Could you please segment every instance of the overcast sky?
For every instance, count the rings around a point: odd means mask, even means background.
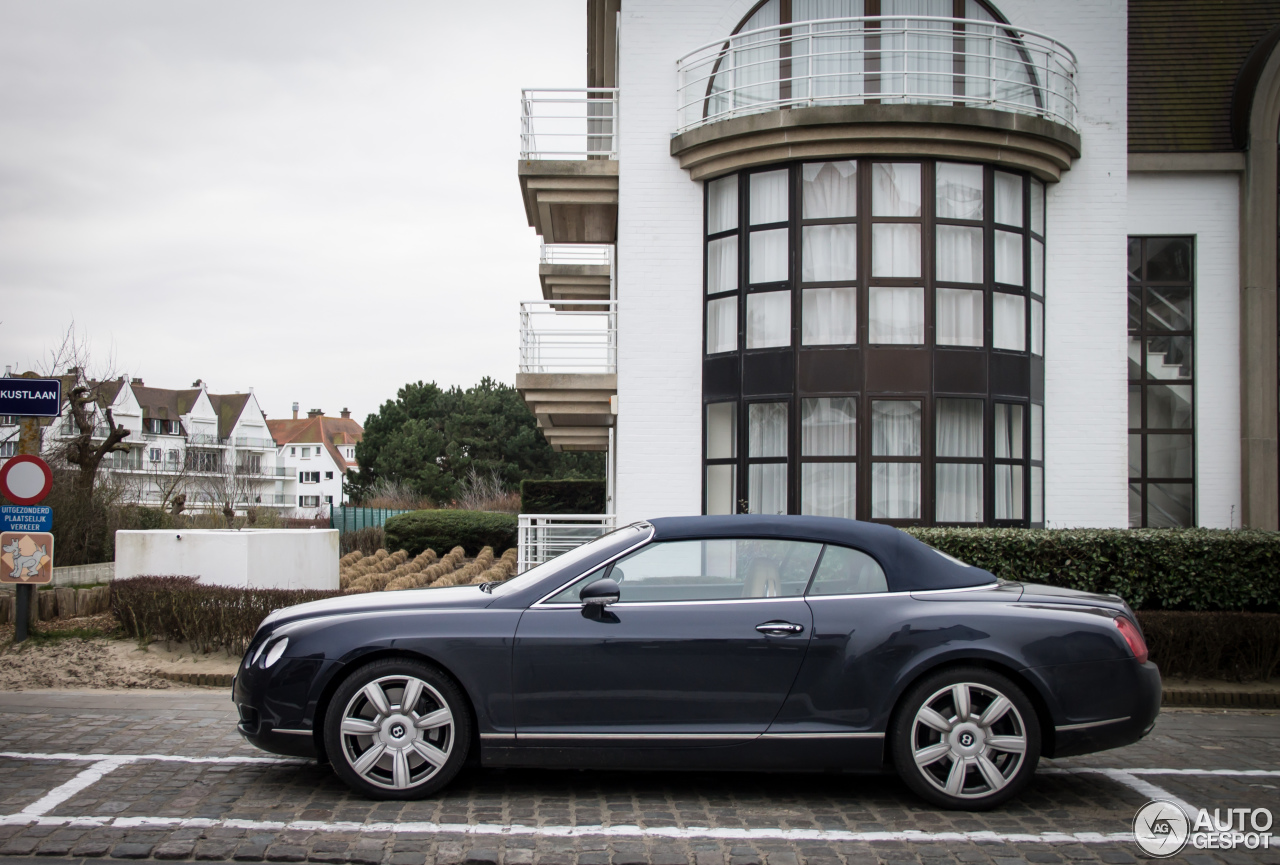
[[[409,380],[470,385],[487,375],[513,384],[518,356],[518,301],[540,297],[537,275],[538,238],[526,222],[517,181],[520,87],[585,85],[585,2],[575,0],[473,4],[418,0],[216,0],[0,0],[0,356],[22,370],[41,360],[74,320],[100,359],[114,351],[117,369],[159,387],[185,387],[202,377],[214,392],[254,391],[269,417],[285,417],[293,400],[334,415],[345,405],[361,420]]]

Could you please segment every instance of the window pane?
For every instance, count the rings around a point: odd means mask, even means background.
[[[1022,178],[1019,176],[997,171],[995,175],[995,221],[1002,224],[1021,227],[1023,223]]]
[[[856,400],[852,397],[802,399],[802,456],[854,456],[856,452]]]
[[[875,560],[860,551],[827,544],[808,592],[811,595],[861,594],[885,592],[889,589],[883,571]]]
[[[659,542],[651,544],[616,562],[609,576],[620,582],[620,604],[690,600],[721,600],[747,598],[796,596],[804,592],[823,545],[807,542],[755,539],[719,539]],[[571,587],[574,596],[587,581]]]
[[[750,225],[756,225],[787,221],[789,216],[788,199],[788,169],[754,174],[750,175]]]
[[[1032,239],[1031,244],[1031,287],[1032,293],[1038,296],[1043,296],[1045,292],[1044,279],[1044,246],[1040,241]]]
[[[737,296],[731,296],[709,301],[707,305],[707,354],[738,350]]]
[[[750,234],[750,254],[749,281],[754,284],[785,281],[788,275],[787,257],[787,228],[762,231],[755,231]]]
[[[1142,436],[1139,434],[1130,434],[1128,437],[1128,450],[1129,478],[1140,478],[1142,475],[1141,464],[1141,450]]]
[[[802,293],[802,345],[853,344],[857,343],[857,289],[852,287],[805,289]]]
[[[732,465],[712,465],[706,467],[707,481],[707,505],[706,514],[711,515],[730,515],[736,513],[736,467]]]
[[[1192,385],[1150,385],[1147,389],[1147,427],[1154,429],[1191,429],[1193,425],[1192,394]]]
[[[1151,527],[1190,527],[1193,523],[1193,484],[1152,483],[1147,485],[1147,524]]]
[[[709,242],[707,248],[707,293],[709,294],[738,289],[738,236],[730,236]]]
[[[894,401],[872,401],[873,442],[871,452],[876,456],[919,456],[921,452],[921,403],[916,401],[892,400]]]
[[[708,183],[708,233],[712,234],[738,227],[738,177],[734,174]]]
[[[981,283],[983,279],[982,229],[977,227],[938,225],[936,229],[936,272],[938,280],[946,282]]]
[[[921,270],[920,226],[916,224],[876,224],[872,226],[872,277],[898,277],[907,278],[920,276]]]
[[[1128,373],[1130,379],[1143,379],[1143,374],[1142,370],[1143,350],[1144,342],[1138,337],[1130,336],[1128,340],[1127,348],[1128,352]]]
[[[1045,232],[1045,192],[1043,183],[1033,178],[1030,182],[1031,228],[1034,233],[1044,236]]]
[[[1031,492],[1031,512],[1030,519],[1033,524],[1042,524],[1044,520],[1043,509],[1044,501],[1043,478],[1043,467],[1034,466],[1030,468]]]
[[[872,519],[918,519],[920,515],[920,465],[916,463],[872,463]]]
[[[982,443],[983,425],[983,404],[982,400],[939,398],[936,402],[936,448],[938,457],[981,457],[983,453]]]
[[[1022,234],[997,230],[995,234],[995,281],[1004,284],[1019,286],[1023,286],[1022,249]]]
[[[1187,287],[1148,287],[1145,291],[1147,305],[1145,323],[1145,329],[1150,330],[1187,331],[1192,329],[1193,312],[1191,288]]]
[[[706,409],[707,437],[706,458],[711,459],[736,458],[737,429],[736,431],[737,402],[722,402],[708,405]]]
[[[1129,527],[1136,528],[1142,526],[1142,508],[1141,485],[1137,483],[1131,483],[1129,486]]]
[[[775,515],[787,513],[787,503],[786,484],[787,466],[784,462],[774,464],[753,464],[748,467],[749,490],[748,495],[748,512],[752,514],[764,514]]]
[[[1044,440],[1043,431],[1043,406],[1033,403],[1030,408],[1031,428],[1031,447],[1030,460],[1038,462],[1043,461],[1043,444]]]
[[[747,295],[747,324],[746,347],[752,349],[785,346],[791,345],[791,291],[777,291]]]
[[[983,220],[983,170],[981,166],[938,162],[936,166],[936,217],[946,219]]]
[[[856,498],[856,462],[840,462],[836,463],[803,463],[801,467],[801,513],[806,515],[825,516],[854,519]]]
[[[1142,386],[1130,384],[1129,387],[1129,428],[1134,429],[1142,427],[1141,401]]]
[[[869,289],[869,342],[876,344],[924,344],[924,289],[920,287],[896,287],[874,286]]]
[[[1040,356],[1044,356],[1044,319],[1043,304],[1038,300],[1032,299],[1031,304],[1031,353]]]
[[[1164,478],[1189,478],[1193,476],[1193,451],[1191,435],[1165,434],[1148,434],[1147,439],[1147,477]]]
[[[873,167],[872,216],[905,217],[915,217],[921,215],[921,176],[919,164],[890,163],[874,163]]]
[[[802,166],[803,219],[856,217],[857,164],[854,160],[823,163],[809,163]]]
[[[937,288],[936,293],[936,337],[938,345],[969,346],[983,346],[983,291]]]
[[[1021,466],[999,465],[994,466],[995,520],[1023,520],[1023,470]]]
[[[1192,337],[1153,337],[1146,340],[1146,377],[1150,379],[1169,380],[1188,379],[1192,377]]]
[[[856,278],[857,224],[838,225],[804,226],[802,230],[802,281],[809,282],[852,280]]]
[[[982,497],[982,466],[977,464],[937,463],[935,467],[936,482],[935,499],[935,519],[939,522],[961,522],[970,523],[981,522],[983,518]]]
[[[1130,238],[1128,242],[1127,268],[1130,281],[1141,281],[1142,262],[1141,251],[1141,240],[1137,238]]]
[[[1151,282],[1190,282],[1192,273],[1191,252],[1191,242],[1186,238],[1148,238],[1146,242],[1147,264],[1146,281]]]
[[[993,346],[998,349],[1022,351],[1026,350],[1024,307],[1025,302],[1022,296],[993,291]]]
[[[777,403],[754,403],[749,406],[749,457],[787,457],[787,403]]]
[[[1006,459],[1023,459],[1023,406],[1015,404],[997,403],[994,408],[994,425],[995,457]]]

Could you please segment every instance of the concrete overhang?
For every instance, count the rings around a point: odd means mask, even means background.
[[[539,427],[554,450],[607,450],[608,430],[614,425],[613,398],[617,393],[617,374],[521,373],[516,376],[516,387],[538,421]]]
[[[580,264],[557,264],[541,263],[539,267],[539,274],[544,300],[609,300],[610,280],[610,266],[606,264],[602,265]]]
[[[563,243],[616,243],[619,178],[618,161],[610,159],[591,159],[587,160],[519,160],[518,175],[528,223],[548,244]]]
[[[951,159],[982,162],[1012,169],[1028,171],[1045,181],[1056,181],[1081,153],[1080,135],[1065,126],[1038,117],[998,110],[946,105],[871,105],[825,106],[768,111],[696,127],[671,139],[670,151],[695,180],[707,180],[736,170],[798,159],[832,159],[868,156]]]

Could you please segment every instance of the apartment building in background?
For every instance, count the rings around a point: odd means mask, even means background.
[[[292,419],[269,419],[267,423],[277,447],[276,456],[277,465],[288,472],[296,487],[297,504],[300,510],[318,509],[318,513],[328,514],[332,506],[344,504],[343,481],[349,472],[358,471],[354,447],[362,439],[363,429],[359,423],[351,418],[349,409],[343,408],[338,418],[327,417],[321,409],[310,409],[305,418],[298,418],[298,404],[294,402]]]

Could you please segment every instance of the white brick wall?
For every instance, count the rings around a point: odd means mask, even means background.
[[[1128,233],[1135,235],[1195,235],[1195,401],[1197,524],[1217,528],[1240,526],[1240,444],[1239,237],[1238,233],[1239,181],[1235,174],[1135,174],[1128,179]]]

